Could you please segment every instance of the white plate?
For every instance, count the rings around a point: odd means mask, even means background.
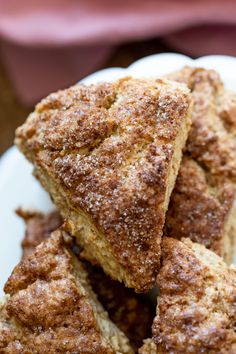
[[[1,229],[0,240],[0,297],[2,294],[2,288],[13,268],[20,259],[21,250],[20,245],[24,230],[23,222],[15,215],[14,210],[20,206],[37,209],[44,211],[50,210],[52,206],[49,198],[31,174],[32,170],[30,165],[15,147],[11,147],[0,160],[0,225]],[[90,75],[81,81],[84,83],[93,83],[101,81],[110,81],[128,75],[139,77],[160,76],[179,69],[185,65],[196,66],[200,66],[217,70],[220,74],[226,86],[236,91],[236,58],[224,56],[208,56],[193,60],[183,55],[168,53],[149,56],[137,61],[126,69],[118,68],[111,68],[102,70]]]

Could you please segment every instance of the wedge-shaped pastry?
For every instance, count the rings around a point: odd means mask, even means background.
[[[95,259],[112,278],[124,281],[126,285],[140,292],[148,290],[154,283],[160,260],[160,245],[166,210],[178,170],[190,123],[190,93],[185,85],[164,80],[142,80],[127,78],[113,83],[106,83],[88,86],[78,85],[51,95],[39,104],[23,126],[16,131],[16,143],[21,150],[35,166],[35,174],[57,205],[63,217],[67,219],[67,227],[71,234],[77,236],[78,242],[84,247],[87,259]]]
[[[90,265],[88,262],[82,261],[83,265],[87,273],[88,280],[99,301],[108,313],[109,317],[117,326],[121,330],[122,330],[129,339],[132,347],[136,352],[141,345],[143,340],[151,335],[151,326],[155,312],[154,306],[139,294],[137,294],[131,289],[126,288],[123,284],[109,278],[99,267]],[[56,210],[46,214],[19,209],[18,214],[25,219],[26,227],[25,235],[22,243],[23,257],[32,253],[37,245],[48,238],[50,233],[56,229],[62,222],[60,215]],[[80,251],[73,241],[71,248],[78,257],[80,256]]]
[[[133,353],[127,338],[109,319],[106,313],[88,284],[86,273],[82,265],[65,244],[62,231],[55,231],[47,241],[38,246],[34,252],[23,260],[14,270],[5,287],[5,292],[9,295],[1,308],[0,319],[0,353],[32,353],[36,354],[53,353]]]
[[[160,294],[158,299],[157,314],[152,327],[153,335],[153,339],[145,341],[144,345],[140,351],[141,354],[170,353],[181,354],[188,353],[197,354],[201,353],[214,354],[236,353],[236,333],[235,329],[236,317],[236,268],[228,267],[224,261],[212,251],[208,250],[202,245],[193,242],[188,239],[182,239],[183,242],[171,238],[165,237],[163,243],[163,265],[157,277],[157,283],[160,289]]]
[[[186,147],[186,151],[171,198],[166,220],[166,235],[180,238],[189,237],[194,241],[199,242],[223,257],[227,263],[232,263],[234,245],[236,238],[236,212],[235,203],[236,171],[236,94],[225,89],[218,74],[213,70],[196,69],[187,67],[169,77],[185,82],[191,90],[193,99],[192,124]]]

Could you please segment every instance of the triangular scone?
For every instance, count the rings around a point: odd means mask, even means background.
[[[202,244],[224,258],[227,263],[232,263],[234,245],[236,238],[236,209],[235,205],[236,169],[236,94],[225,89],[219,75],[213,70],[198,69],[186,67],[182,70],[169,76],[173,79],[185,82],[191,90],[193,99],[192,125],[186,146],[186,150],[171,198],[166,219],[166,235],[179,238],[188,237],[192,240]]]
[[[190,353],[195,354],[227,354],[236,353],[236,333],[235,329],[236,317],[236,268],[228,267],[224,261],[212,251],[208,250],[203,246],[193,242],[188,239],[182,239],[182,242],[165,236],[163,243],[163,265],[157,277],[157,283],[160,289],[160,294],[158,299],[157,314],[153,324],[153,339],[145,342],[144,346],[140,349],[140,353],[145,354],[159,353],[180,354]]]
[[[143,340],[151,335],[151,326],[155,312],[154,305],[140,294],[135,293],[133,289],[126,288],[123,283],[113,280],[103,272],[101,268],[88,262],[80,259],[80,250],[73,240],[71,247],[72,250],[81,261],[87,273],[87,278],[99,301],[107,312],[111,320],[128,338],[135,353],[141,345]],[[56,229],[62,222],[61,218],[58,211],[53,211],[47,214],[18,209],[17,214],[24,218],[26,226],[25,233],[22,243],[23,257],[25,257],[33,252],[37,245],[44,241],[51,235],[48,234]]]
[[[47,241],[38,246],[34,252],[23,260],[14,270],[5,287],[5,291],[8,295],[5,302],[1,307],[0,320],[0,353],[32,353],[37,354],[52,353],[87,353],[110,353],[133,353],[125,336],[110,320],[88,284],[86,273],[81,264],[65,244],[62,231],[55,231]]]
[[[178,170],[190,123],[190,115],[191,97],[188,89],[185,85],[165,80],[143,80],[126,78],[113,83],[105,83],[88,86],[80,85],[52,94],[36,106],[35,112],[31,114],[25,124],[16,131],[16,144],[34,165],[35,174],[52,198],[67,222],[68,231],[76,237],[85,250],[85,254],[88,259],[95,259],[112,278],[124,281],[128,287],[132,287],[139,292],[147,290],[153,285],[160,261],[160,245],[166,210]]]

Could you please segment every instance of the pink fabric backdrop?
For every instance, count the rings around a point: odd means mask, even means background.
[[[117,1],[99,0],[80,0],[0,0],[0,40],[1,53],[20,98],[25,102],[32,103],[52,90],[69,85],[101,66],[111,52],[113,46],[121,42],[158,36],[164,37],[174,48],[196,56],[206,54],[215,53],[236,55],[235,41],[236,37],[236,1],[232,0],[162,0],[121,0]]]

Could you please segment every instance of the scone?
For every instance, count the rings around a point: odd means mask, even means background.
[[[86,273],[82,265],[65,244],[62,231],[55,231],[49,239],[40,245],[36,249],[30,256],[25,258],[14,270],[5,286],[5,291],[8,295],[5,301],[1,306],[0,317],[0,352],[13,354],[20,353],[44,354],[65,353],[84,353],[88,354],[97,353],[115,353],[133,353],[127,338],[111,321],[88,284]]]
[[[86,271],[88,280],[99,301],[108,313],[110,319],[116,324],[119,329],[123,331],[128,338],[133,349],[136,353],[141,344],[143,339],[151,335],[151,326],[155,313],[155,309],[152,303],[150,303],[140,295],[135,293],[132,289],[126,288],[123,284],[109,278],[99,267],[90,265],[89,263],[81,260]],[[44,241],[49,237],[51,232],[55,230],[62,222],[60,215],[56,210],[46,214],[19,209],[17,214],[24,218],[26,225],[25,233],[22,244],[23,256],[24,257],[32,253],[37,245]],[[73,241],[71,247],[75,254],[80,257],[80,250]]]
[[[165,235],[180,238],[189,236],[192,240],[202,244],[224,258],[227,263],[232,263],[234,245],[236,238],[236,217],[235,198],[236,176],[236,94],[225,89],[219,75],[214,71],[187,67],[182,70],[169,76],[172,78],[186,83],[191,90],[193,99],[192,124],[188,139],[184,156],[171,199],[166,219]]]
[[[191,97],[188,89],[185,85],[165,80],[143,80],[127,78],[111,83],[105,83],[87,86],[80,85],[52,94],[37,105],[35,111],[30,115],[25,124],[16,131],[16,143],[19,148],[34,165],[35,175],[49,193],[67,222],[68,231],[77,237],[78,243],[84,248],[87,259],[97,261],[107,274],[140,292],[149,290],[154,283],[156,274],[160,264],[160,246],[164,223],[170,195],[174,185],[190,124]]]
[[[172,238],[164,237],[163,246],[162,267],[157,277],[157,283],[160,289],[160,293],[157,306],[157,315],[154,321],[152,329],[153,333],[153,338],[145,341],[144,346],[139,350],[140,354],[170,353],[183,354],[187,353],[200,354],[231,354],[236,353],[236,333],[235,329],[236,317],[236,268],[228,267],[222,259],[213,252],[207,249],[202,245],[193,242],[189,239],[182,239],[182,242]]]

